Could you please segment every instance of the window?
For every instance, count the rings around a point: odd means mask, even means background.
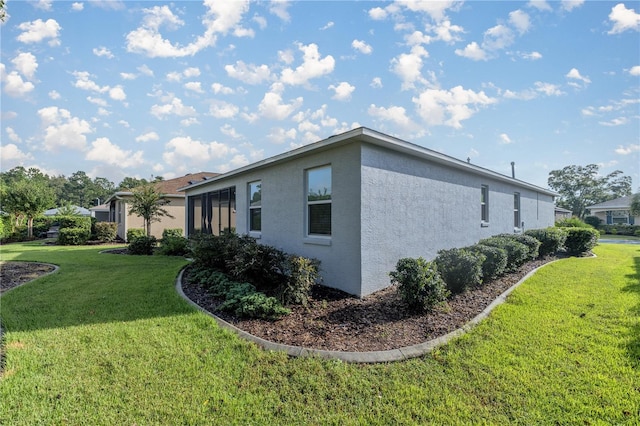
[[[307,235],[331,236],[331,165],[317,168],[307,170],[306,176],[307,196]]]
[[[481,185],[481,220],[482,224],[488,224],[489,220],[489,189],[488,185]]]
[[[521,219],[520,198],[520,193],[516,192],[514,194],[514,205],[513,209],[514,215],[514,228],[518,228],[518,230],[521,226]]]
[[[235,186],[189,197],[188,202],[188,229],[189,235],[196,233],[219,235],[223,232],[235,230],[235,194]]]
[[[249,231],[257,232],[261,232],[261,181],[250,182],[249,185]]]

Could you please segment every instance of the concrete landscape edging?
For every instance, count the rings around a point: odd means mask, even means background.
[[[529,272],[516,283],[501,294],[481,312],[461,327],[449,333],[419,344],[389,350],[356,352],[336,351],[316,349],[289,345],[272,342],[253,335],[220,318],[197,304],[186,296],[182,289],[182,281],[184,270],[181,270],[176,280],[176,289],[180,296],[196,308],[213,318],[221,327],[234,332],[240,337],[256,344],[266,350],[285,352],[290,356],[299,357],[312,356],[327,359],[335,359],[352,363],[376,363],[400,361],[406,360],[424,355],[458,337],[462,336],[483,320],[498,306],[505,302],[510,294],[536,272],[540,269],[557,261],[556,259]]]

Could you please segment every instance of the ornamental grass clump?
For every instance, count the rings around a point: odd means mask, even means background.
[[[440,250],[434,261],[436,263],[438,272],[446,284],[449,291],[454,294],[462,293],[472,287],[476,287],[481,285],[483,276],[482,271],[482,264],[486,260],[486,256],[480,252],[463,249],[454,248],[446,250]]]
[[[426,312],[430,311],[435,307],[445,302],[450,293],[447,289],[446,285],[439,274],[435,263],[427,261],[420,256],[419,258],[403,258],[399,260],[396,265],[396,269],[389,274],[391,278],[391,283],[398,286],[399,292],[403,300],[411,310],[418,312]]]

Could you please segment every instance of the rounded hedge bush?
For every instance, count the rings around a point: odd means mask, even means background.
[[[567,232],[563,228],[553,227],[542,229],[525,230],[525,235],[529,235],[541,242],[539,249],[539,257],[543,257],[554,254],[564,247],[564,244],[567,236]]]
[[[599,235],[598,231],[592,228],[565,228],[568,235],[564,244],[565,248],[569,254],[579,255],[590,251],[597,243]]]
[[[482,272],[483,280],[487,280],[494,279],[504,274],[506,269],[508,258],[507,251],[504,249],[487,245],[477,244],[466,248],[470,251],[479,253],[485,256],[485,259],[482,263]]]
[[[492,246],[505,250],[507,253],[507,264],[506,271],[513,271],[526,262],[529,251],[528,247],[521,243],[511,238],[499,237],[494,236],[480,241],[478,244]]]
[[[434,261],[437,266],[437,270],[451,292],[455,294],[461,293],[471,287],[482,285],[482,265],[486,257],[477,251],[472,251],[464,249],[452,248],[454,249],[440,250]]]
[[[399,260],[396,265],[396,269],[390,273],[391,281],[392,284],[397,284],[399,292],[404,302],[413,310],[419,312],[429,311],[439,304],[445,301],[449,295],[446,285],[439,274],[435,263],[426,261],[423,257],[418,258],[403,258]]]

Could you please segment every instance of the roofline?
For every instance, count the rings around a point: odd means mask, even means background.
[[[104,204],[106,204],[110,202],[115,199],[115,200],[119,200],[125,198],[123,197],[128,197],[133,196],[133,192],[129,191],[121,191],[113,194],[105,200]],[[183,194],[176,194],[178,193],[171,194],[167,193],[163,193],[162,197],[179,198],[183,198],[186,196]]]
[[[392,149],[399,152],[415,156],[476,174],[483,175],[502,182],[516,183],[522,187],[544,193],[551,196],[558,196],[556,192],[511,177],[455,158],[421,146],[400,139],[365,127],[360,127],[340,134],[331,136],[323,140],[303,146],[233,170],[211,178],[205,181],[195,183],[178,189],[180,191],[190,190],[219,180],[223,180],[250,171],[274,165],[300,157],[310,152],[318,152],[348,143],[352,140],[356,140],[383,147]]]

